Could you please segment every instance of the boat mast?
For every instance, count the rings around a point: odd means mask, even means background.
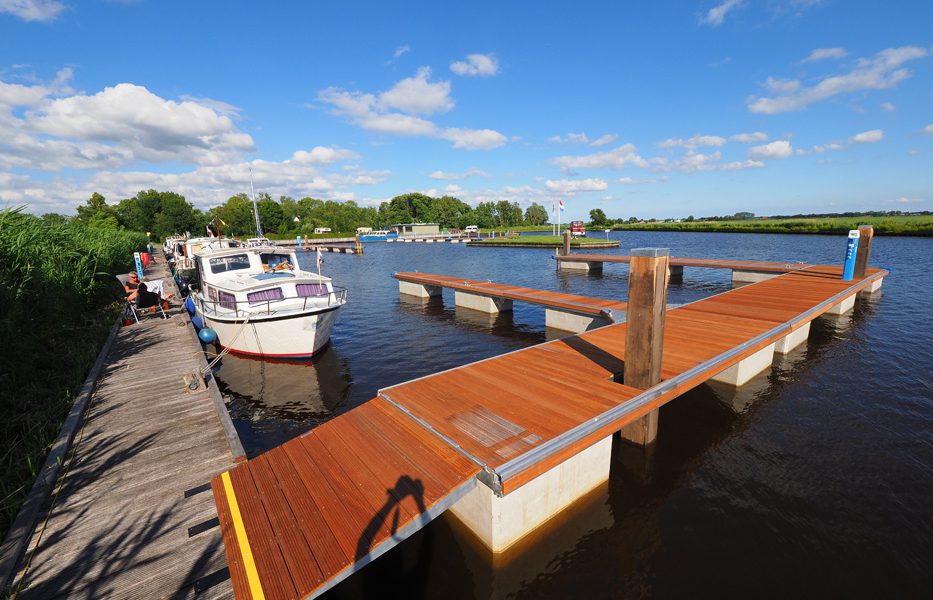
[[[249,168],[250,178],[251,193],[255,218],[257,234],[259,238],[263,237],[263,233],[261,227],[260,220],[258,212],[258,207],[256,202],[254,190],[253,185],[253,181],[251,168]]]

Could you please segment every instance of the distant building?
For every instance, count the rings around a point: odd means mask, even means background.
[[[395,224],[388,226],[399,235],[438,235],[440,232],[439,225],[435,223],[410,223],[406,224]]]

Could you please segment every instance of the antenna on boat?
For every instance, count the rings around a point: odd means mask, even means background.
[[[252,172],[251,167],[249,169],[251,193],[253,205],[257,231],[257,237],[262,238],[263,234],[261,227],[260,220],[258,212],[258,207],[256,202],[253,184]]]

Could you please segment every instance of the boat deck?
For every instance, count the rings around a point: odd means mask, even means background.
[[[282,598],[316,596],[360,568],[431,520],[475,485],[487,485],[500,494],[506,494],[688,390],[791,333],[888,273],[882,269],[869,269],[864,280],[840,281],[841,268],[820,266],[803,269],[669,310],[665,324],[662,383],[644,391],[619,383],[625,357],[626,323],[621,323],[527,348],[386,388],[367,403],[212,480],[236,593],[240,598]]]

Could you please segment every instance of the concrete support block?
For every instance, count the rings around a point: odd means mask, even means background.
[[[732,283],[753,283],[767,280],[782,275],[780,273],[744,270],[740,270],[732,269]]]
[[[841,315],[846,313],[853,309],[856,298],[856,294],[852,294],[841,301],[826,311],[825,314],[830,315]]]
[[[512,310],[512,300],[508,299],[473,294],[457,290],[455,293],[455,304],[456,306],[493,314]]]
[[[603,263],[601,262],[567,261],[561,261],[561,269],[585,271],[602,271],[603,267]]]
[[[479,484],[465,496],[451,507],[450,512],[469,528],[493,553],[501,553],[608,479],[611,460],[612,438],[607,437],[551,469],[503,497],[499,497],[487,486]]]
[[[647,446],[653,443],[657,439],[658,425],[659,409],[655,409],[646,415],[631,423],[623,427],[620,433],[623,440],[640,446]]]
[[[750,356],[742,360],[711,378],[712,381],[724,383],[735,386],[741,386],[771,366],[776,344],[772,343]]]
[[[579,333],[607,325],[612,324],[613,321],[604,317],[596,317],[580,315],[551,308],[545,307],[546,327],[570,332]]]
[[[418,283],[409,282],[399,280],[399,288],[400,294],[404,294],[421,298],[429,298],[443,295],[442,294],[442,288],[439,286],[426,285]]]
[[[859,292],[858,296],[861,297],[869,296],[873,293],[879,290],[882,286],[883,281],[883,277],[872,281],[869,285]]]
[[[775,343],[774,352],[780,354],[787,354],[803,343],[807,341],[810,329],[810,322],[797,329]]]
[[[669,266],[668,272],[669,276],[669,282],[682,282],[683,280],[684,266]]]

